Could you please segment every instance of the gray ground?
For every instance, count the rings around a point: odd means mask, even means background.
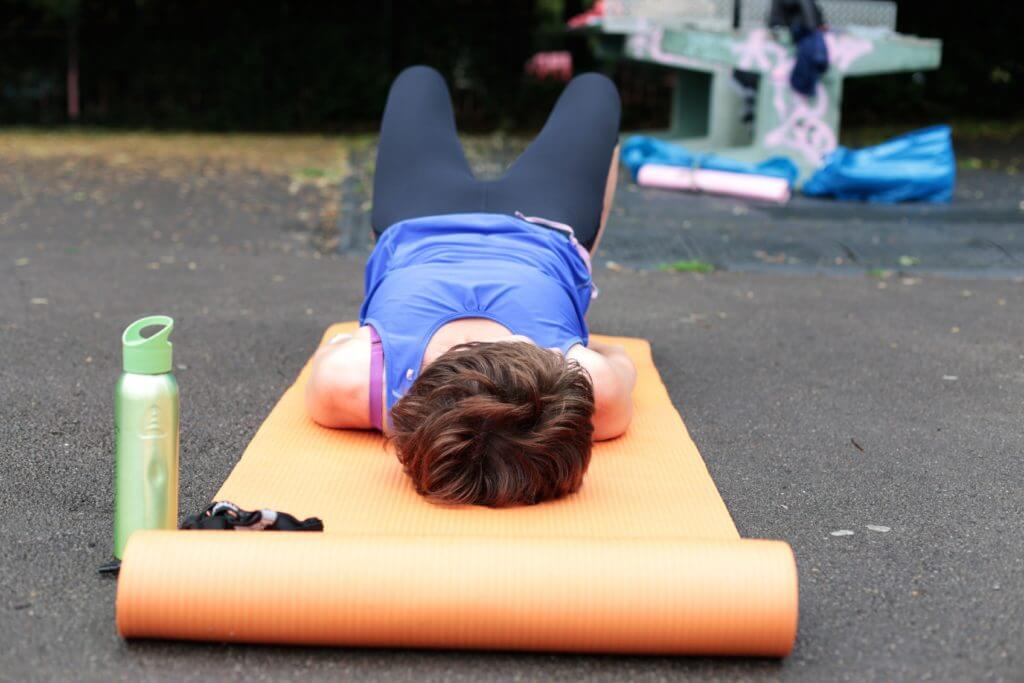
[[[222,169],[213,164],[176,174],[83,160],[40,159],[5,162],[0,178],[0,680],[359,678],[397,680],[670,680],[1024,680],[1024,476],[1021,429],[1024,420],[1024,299],[1022,295],[1020,184],[998,173],[965,174],[958,203],[948,208],[881,208],[800,202],[786,209],[767,209],[714,199],[625,191],[596,274],[603,293],[591,312],[593,330],[650,337],[660,369],[743,535],[785,539],[794,547],[801,573],[801,621],[796,651],[784,661],[279,648],[120,641],[114,630],[114,581],[94,574],[110,553],[112,501],[111,391],[119,371],[119,333],[135,317],[161,311],[175,316],[176,372],[182,387],[182,511],[196,511],[209,499],[328,323],[356,316],[361,294],[361,217],[344,203],[338,233],[315,217],[322,198],[312,189],[289,194],[287,177]],[[802,246],[763,272],[669,273],[631,267],[694,257],[742,270],[787,247],[786,235]],[[840,241],[866,266],[898,267],[901,254],[960,274],[956,279],[917,273],[877,279],[835,259],[849,256]],[[800,264],[840,266],[840,277],[793,274]],[[963,194],[992,182],[989,198]],[[971,247],[976,236],[1004,247]]]
[[[699,261],[732,271],[778,271],[782,265],[788,273],[858,274],[879,270],[919,271],[954,277],[1010,278],[1024,273],[1024,182],[1018,180],[1024,167],[1024,150],[1019,143],[996,145],[974,143],[965,150],[962,166],[979,165],[977,169],[961,168],[953,204],[871,205],[796,196],[784,206],[709,195],[680,197],[676,192],[641,188],[623,178],[602,257],[621,265],[652,269],[679,260]],[[480,150],[476,165],[483,174],[495,175],[522,150],[522,141],[513,139]],[[342,223],[341,245],[369,249],[368,228],[365,219]],[[368,198],[357,182],[346,185],[345,200],[353,207]],[[372,149],[354,156],[368,167]]]

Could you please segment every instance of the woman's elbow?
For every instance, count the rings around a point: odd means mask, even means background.
[[[595,410],[593,420],[595,441],[613,439],[625,433],[632,419],[633,407],[631,387],[627,386],[613,369],[607,368],[602,372],[593,373],[595,392]]]
[[[329,355],[315,363],[306,385],[305,396],[306,412],[313,421],[325,427],[334,428],[350,427],[350,406],[354,399],[355,389],[348,380],[347,374]]]
[[[625,404],[612,407],[607,407],[603,410],[596,410],[593,421],[594,427],[594,441],[602,441],[617,438],[626,432],[632,420],[632,403],[630,399]]]

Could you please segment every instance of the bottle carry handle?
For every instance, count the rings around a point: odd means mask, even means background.
[[[154,315],[137,320],[126,328],[122,336],[123,367],[126,372],[146,374],[159,374],[170,372],[172,364],[172,344],[169,339],[174,323],[171,317],[164,315]],[[141,336],[144,329],[155,326],[161,328],[149,337]]]
[[[134,347],[166,343],[174,325],[173,319],[165,315],[154,315],[137,320],[125,329],[122,339],[123,344]],[[141,333],[145,329],[154,326],[162,326],[162,329],[147,337],[143,337]]]

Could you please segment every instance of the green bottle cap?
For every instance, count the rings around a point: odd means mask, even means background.
[[[123,345],[123,370],[130,373],[141,374],[162,374],[172,371],[172,345],[168,338],[173,328],[173,319],[162,314],[143,318],[133,323],[125,329],[122,339]],[[154,326],[162,327],[157,332],[144,338],[141,333],[145,329]]]

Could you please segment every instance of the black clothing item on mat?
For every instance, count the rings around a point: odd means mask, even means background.
[[[266,509],[253,511],[247,511],[228,501],[219,501],[211,504],[201,513],[188,517],[182,525],[181,529],[224,530],[308,531],[323,531],[324,527],[320,518],[312,517],[301,521],[289,514]]]
[[[605,76],[595,73],[580,74],[565,87],[540,134],[513,164],[497,180],[478,180],[471,170],[458,137],[449,92],[442,76],[436,70],[421,65],[405,69],[393,82],[383,116],[374,181],[372,225],[378,237],[388,226],[405,219],[453,213],[495,213],[513,215],[517,212],[567,224],[573,228],[580,243],[589,250],[593,247],[600,225],[606,184],[612,157],[619,138],[620,100],[614,84]]]

